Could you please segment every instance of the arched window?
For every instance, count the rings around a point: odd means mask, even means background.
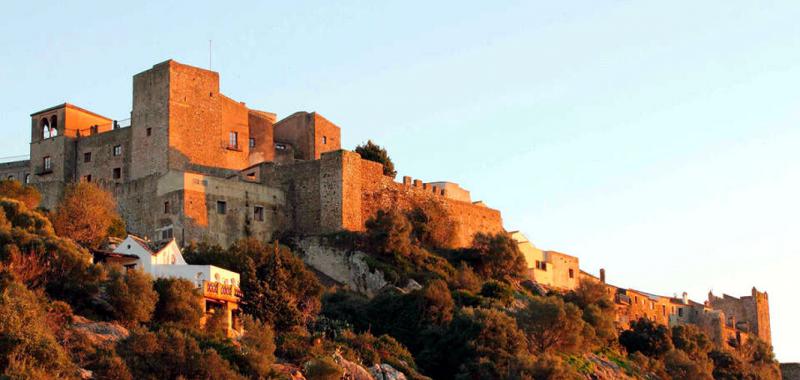
[[[51,136],[49,125],[47,118],[43,118],[40,123],[40,127],[42,131],[42,137],[45,139],[50,138]]]
[[[27,184],[25,185],[30,184],[30,174],[25,174],[25,176],[24,183]]]
[[[50,127],[51,129],[50,133],[51,137],[55,137],[58,136],[58,120],[56,115],[51,116]]]

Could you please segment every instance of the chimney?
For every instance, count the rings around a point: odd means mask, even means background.
[[[687,292],[683,292],[682,295],[682,300],[683,304],[687,305],[688,303],[688,296]]]
[[[599,272],[600,278],[601,283],[606,283],[606,276],[605,269],[603,268],[601,268]]]

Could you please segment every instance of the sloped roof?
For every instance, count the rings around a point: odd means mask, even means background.
[[[174,238],[166,241],[156,242],[149,241],[135,235],[129,234],[128,236],[143,248],[152,254],[156,254],[160,252],[165,247],[174,240]]]

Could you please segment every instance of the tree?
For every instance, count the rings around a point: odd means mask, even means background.
[[[242,379],[244,378],[232,369],[230,363],[225,360],[212,348],[201,348],[197,341],[187,334],[175,328],[166,328],[153,332],[142,330],[133,330],[128,338],[120,342],[118,346],[118,351],[127,364],[134,378],[147,380],[184,378],[189,379]]]
[[[455,289],[463,289],[472,292],[478,292],[481,288],[481,281],[470,266],[464,262],[461,262],[453,279],[453,285]]]
[[[573,304],[564,302],[558,297],[552,296],[550,297],[532,297],[526,307],[517,313],[517,323],[525,334],[531,348],[536,352],[540,353],[555,352],[570,352],[576,350],[581,344],[583,339],[582,335],[586,326],[581,317],[581,310]]]
[[[158,300],[156,304],[154,315],[154,320],[161,322],[169,322],[192,328],[198,327],[203,316],[202,304],[202,297],[198,290],[193,283],[184,279],[166,278],[159,278],[154,281],[154,288],[158,295]]]
[[[519,377],[526,354],[525,338],[512,317],[495,309],[465,308],[454,316],[453,320],[441,334],[425,345],[417,356],[419,365],[427,374],[436,379],[511,378]]]
[[[477,273],[486,278],[502,279],[509,276],[513,277],[519,275],[525,268],[525,261],[515,241],[506,233],[489,234],[481,233],[475,234],[472,247],[463,251],[460,256],[470,264],[474,268]]]
[[[684,352],[694,361],[707,359],[709,353],[713,347],[713,343],[696,325],[678,325],[671,328],[671,339],[675,348]]]
[[[244,296],[241,303],[244,312],[275,327],[276,330],[284,330],[295,326],[306,325],[316,317],[321,307],[320,297],[323,289],[314,273],[307,269],[302,260],[291,252],[288,247],[278,245],[275,241],[271,246],[251,238],[238,241],[227,250],[215,246],[203,245],[190,247],[184,257],[188,263],[216,265],[240,273],[241,279],[240,283]]]
[[[4,273],[0,273],[0,378],[35,378],[39,379],[54,378],[76,378],[77,367],[71,362],[63,347],[59,344],[50,327],[46,318],[45,304],[35,293],[27,289],[21,284],[14,282]]]
[[[148,322],[151,318],[158,299],[158,293],[154,290],[151,276],[141,270],[129,269],[124,272],[118,267],[112,267],[109,273],[109,279],[105,284],[104,299],[111,307],[111,313],[114,319],[129,327],[133,327],[142,322]]]
[[[395,170],[394,165],[386,150],[382,147],[374,143],[368,139],[367,143],[360,145],[355,148],[355,152],[360,154],[363,159],[381,163],[383,166],[383,171],[384,175],[394,178],[397,174]]]
[[[70,238],[82,245],[89,248],[95,248],[104,241],[115,221],[120,218],[116,210],[116,202],[110,193],[89,182],[81,182],[67,185],[63,198],[57,206],[53,219],[53,224],[57,233],[61,236]]]
[[[101,266],[91,263],[91,256],[87,251],[70,240],[56,236],[50,221],[39,211],[28,209],[23,202],[7,198],[0,198],[0,257],[0,264],[15,274],[17,279],[34,289],[44,288],[50,296],[56,299],[67,301],[76,309],[88,308],[99,291],[99,286],[104,273]]]
[[[412,246],[411,238],[412,226],[404,215],[394,210],[387,211],[379,210],[374,218],[368,219],[365,225],[372,248],[382,254],[389,255],[397,255],[403,257],[411,256]]]
[[[640,352],[649,357],[661,358],[667,352],[673,348],[673,344],[670,337],[670,332],[668,328],[644,318],[638,320],[631,323],[631,329],[623,331],[619,337],[619,342],[630,353]]]
[[[41,194],[33,187],[29,185],[23,185],[19,180],[9,180],[5,179],[0,181],[0,197],[4,197],[17,200],[25,204],[27,208],[32,210],[39,206],[41,198]]]
[[[687,379],[712,380],[712,364],[706,359],[696,361],[691,359],[684,351],[674,349],[666,352],[664,359],[664,364],[666,372],[674,379]]]
[[[275,351],[274,332],[270,326],[249,316],[243,318],[244,329],[245,333],[240,340],[240,353],[245,359],[251,373],[254,378],[266,378],[271,371],[271,366],[275,359],[274,353]]]

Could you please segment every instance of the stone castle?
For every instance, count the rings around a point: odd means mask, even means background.
[[[475,232],[505,233],[500,212],[472,200],[468,191],[451,182],[424,182],[405,177],[399,182],[383,174],[382,164],[362,159],[359,154],[341,149],[340,127],[315,112],[297,112],[278,121],[276,114],[253,109],[219,92],[219,73],[168,60],[134,76],[131,118],[117,121],[67,103],[31,113],[30,160],[0,163],[0,179],[16,179],[36,187],[42,194],[42,207],[54,208],[69,182],[83,181],[94,182],[113,193],[130,232],[157,243],[174,240],[181,246],[202,240],[227,246],[246,236],[268,241],[284,232],[307,236],[364,229],[364,223],[381,209],[398,208],[404,210],[422,206],[435,207],[451,228],[449,245],[453,248],[469,246]],[[666,325],[689,323],[702,327],[716,342],[742,342],[752,334],[771,342],[767,294],[753,290],[751,297],[710,296],[702,305],[685,297],[665,297],[605,284],[617,307],[617,323],[623,328],[641,316]],[[606,283],[603,269],[597,278],[579,269],[579,258],[558,252],[539,250],[519,232],[511,232],[528,264],[527,277],[538,284],[557,289],[573,289],[587,277]],[[346,284],[348,263],[338,273],[329,257],[318,257],[317,269]]]
[[[67,103],[45,109],[31,114],[30,160],[0,164],[1,178],[17,178],[38,188],[43,195],[42,207],[53,208],[60,198],[67,183],[77,181],[95,182],[113,193],[130,232],[157,242],[174,238],[182,245],[195,241],[212,241],[226,246],[245,236],[268,240],[281,231],[312,235],[347,230],[363,230],[365,221],[382,208],[393,206],[407,208],[426,203],[435,203],[446,214],[453,226],[452,246],[467,246],[476,231],[498,232],[503,230],[500,213],[470,199],[469,192],[450,182],[425,183],[406,177],[401,184],[384,175],[380,164],[362,159],[359,154],[341,149],[339,127],[317,113],[297,112],[278,121],[274,113],[252,109],[220,93],[218,73],[169,60],[133,76],[132,112],[129,120],[117,121]]]

